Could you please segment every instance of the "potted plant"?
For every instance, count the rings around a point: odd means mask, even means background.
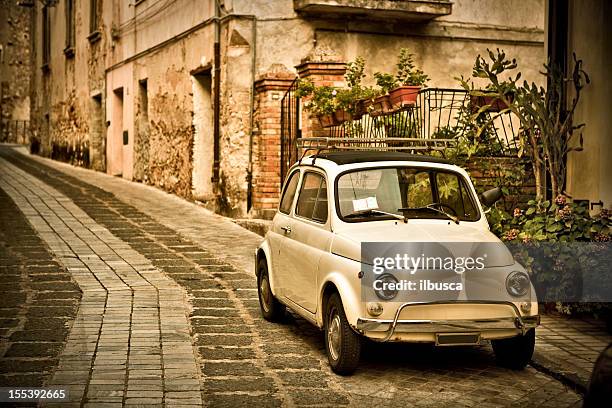
[[[392,106],[389,94],[389,91],[397,87],[397,81],[392,74],[377,72],[374,75],[377,85],[380,89],[380,95],[373,100],[372,109],[370,113],[371,116],[378,116],[392,112]]]
[[[362,85],[362,81],[365,76],[364,72],[365,62],[362,57],[358,57],[353,61],[348,63],[344,77],[348,87],[343,89],[338,90],[337,97],[338,104],[336,114],[336,118],[341,121],[358,120],[366,113],[371,110],[371,106],[377,94],[376,90],[370,87],[366,87]]]
[[[296,92],[296,96],[305,99],[304,108],[318,118],[323,127],[330,127],[339,124],[334,115],[337,108],[336,96],[338,91],[334,87],[328,86],[315,86],[311,80],[307,80],[299,79]]]
[[[304,108],[319,118],[322,126],[327,127],[339,125],[347,121],[357,120],[369,111],[374,99],[378,95],[377,91],[370,87],[365,87],[360,83],[365,76],[364,71],[365,61],[359,56],[355,61],[348,63],[345,78],[348,87],[340,89],[329,86],[316,86],[309,80],[299,80],[295,96],[302,98],[307,98],[304,104]]]
[[[396,77],[399,86],[391,90],[389,94],[393,107],[396,109],[406,106],[411,106],[415,104],[419,92],[422,86],[426,83],[429,78],[425,73],[414,65],[413,58],[413,54],[409,53],[407,49],[401,48],[397,65],[398,71]]]
[[[500,83],[498,84],[502,92],[501,98],[499,94],[490,84],[483,90],[471,90],[469,94],[470,98],[470,106],[473,114],[483,107],[490,112],[499,112],[505,109],[507,109],[514,99],[514,92],[510,89],[504,89],[504,83]]]

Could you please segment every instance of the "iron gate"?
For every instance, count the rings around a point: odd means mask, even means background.
[[[298,157],[297,139],[301,138],[300,100],[295,94],[297,87],[297,77],[281,100],[281,131],[280,160],[280,166],[281,188],[287,174],[287,172],[291,165],[297,161]]]

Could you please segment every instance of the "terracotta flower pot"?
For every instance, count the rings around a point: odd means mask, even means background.
[[[372,112],[370,112],[370,116],[380,116],[386,114],[391,113],[393,109],[392,106],[389,94],[385,94],[378,97],[374,99]]]
[[[369,99],[362,99],[357,102],[355,107],[355,111],[352,115],[352,120],[360,120],[363,116],[364,114],[368,113],[368,108],[372,105],[372,101]]]
[[[322,127],[326,128],[338,125],[334,114],[328,114],[324,115],[318,116],[319,121]]]
[[[396,109],[408,106],[412,106],[416,105],[418,94],[421,88],[420,86],[401,86],[394,89],[389,92],[391,103],[394,109]]]
[[[470,103],[471,109],[473,113],[477,112],[480,108],[484,106],[489,105],[488,111],[493,112],[498,112],[509,107],[503,100],[496,98],[492,96],[482,96],[470,95]],[[510,94],[505,96],[511,103],[513,100],[513,95]]]
[[[348,112],[344,110],[336,110],[334,114],[334,117],[337,123],[335,124],[341,124],[347,121],[351,121],[352,119],[352,115]]]

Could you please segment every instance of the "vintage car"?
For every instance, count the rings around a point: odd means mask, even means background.
[[[323,330],[328,359],[333,371],[339,374],[349,374],[357,368],[363,340],[430,343],[439,346],[476,345],[491,341],[498,363],[520,370],[531,360],[535,341],[535,328],[539,323],[538,306],[534,290],[525,269],[516,262],[508,250],[490,231],[481,202],[489,207],[502,196],[499,189],[489,190],[478,197],[466,171],[439,158],[394,151],[327,151],[304,157],[289,169],[283,188],[279,207],[270,229],[255,255],[259,300],[263,317],[270,322],[283,318],[287,307]],[[504,277],[487,283],[493,287],[494,298],[470,299],[462,293],[450,300],[399,301],[394,286],[376,289],[363,287],[365,264],[360,252],[364,243],[440,242],[495,243],[509,253],[486,265],[484,273]],[[370,290],[378,296],[375,302],[363,295]]]

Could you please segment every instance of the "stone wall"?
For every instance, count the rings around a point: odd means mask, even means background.
[[[0,142],[19,143],[28,143],[29,131],[30,106],[29,81],[31,65],[31,46],[30,27],[31,9],[18,6],[15,0],[0,0]]]
[[[544,59],[543,36],[543,0],[530,0],[528,7],[511,0],[516,14],[510,19],[488,0],[456,0],[452,15],[425,23],[412,24],[323,15],[306,17],[295,12],[293,0],[237,0],[223,2],[220,36],[221,65],[213,67],[214,20],[212,2],[203,7],[198,0],[177,0],[165,8],[142,14],[143,5],[107,1],[101,2],[99,33],[93,37],[89,31],[89,2],[76,2],[76,39],[74,56],[65,54],[65,14],[63,1],[48,9],[51,21],[51,57],[48,67],[42,68],[42,5],[38,1],[35,8],[36,54],[33,74],[32,109],[35,134],[42,154],[99,170],[130,180],[145,182],[186,198],[199,200],[208,208],[232,216],[269,216],[277,205],[280,188],[280,102],[290,79],[299,75],[313,79],[318,84],[342,85],[343,63],[362,55],[366,60],[368,76],[378,70],[393,71],[398,49],[407,47],[416,54],[416,60],[431,77],[430,86],[457,87],[454,75],[468,74],[475,57],[489,48],[503,47],[513,56],[519,56],[525,79],[534,79]],[[214,80],[216,68],[220,69],[220,93],[219,177],[213,181],[211,105],[197,99],[215,97],[212,88],[200,93],[194,86],[197,74],[210,75],[206,81]],[[302,119],[302,134],[306,136],[325,135],[318,121],[305,113]]]

